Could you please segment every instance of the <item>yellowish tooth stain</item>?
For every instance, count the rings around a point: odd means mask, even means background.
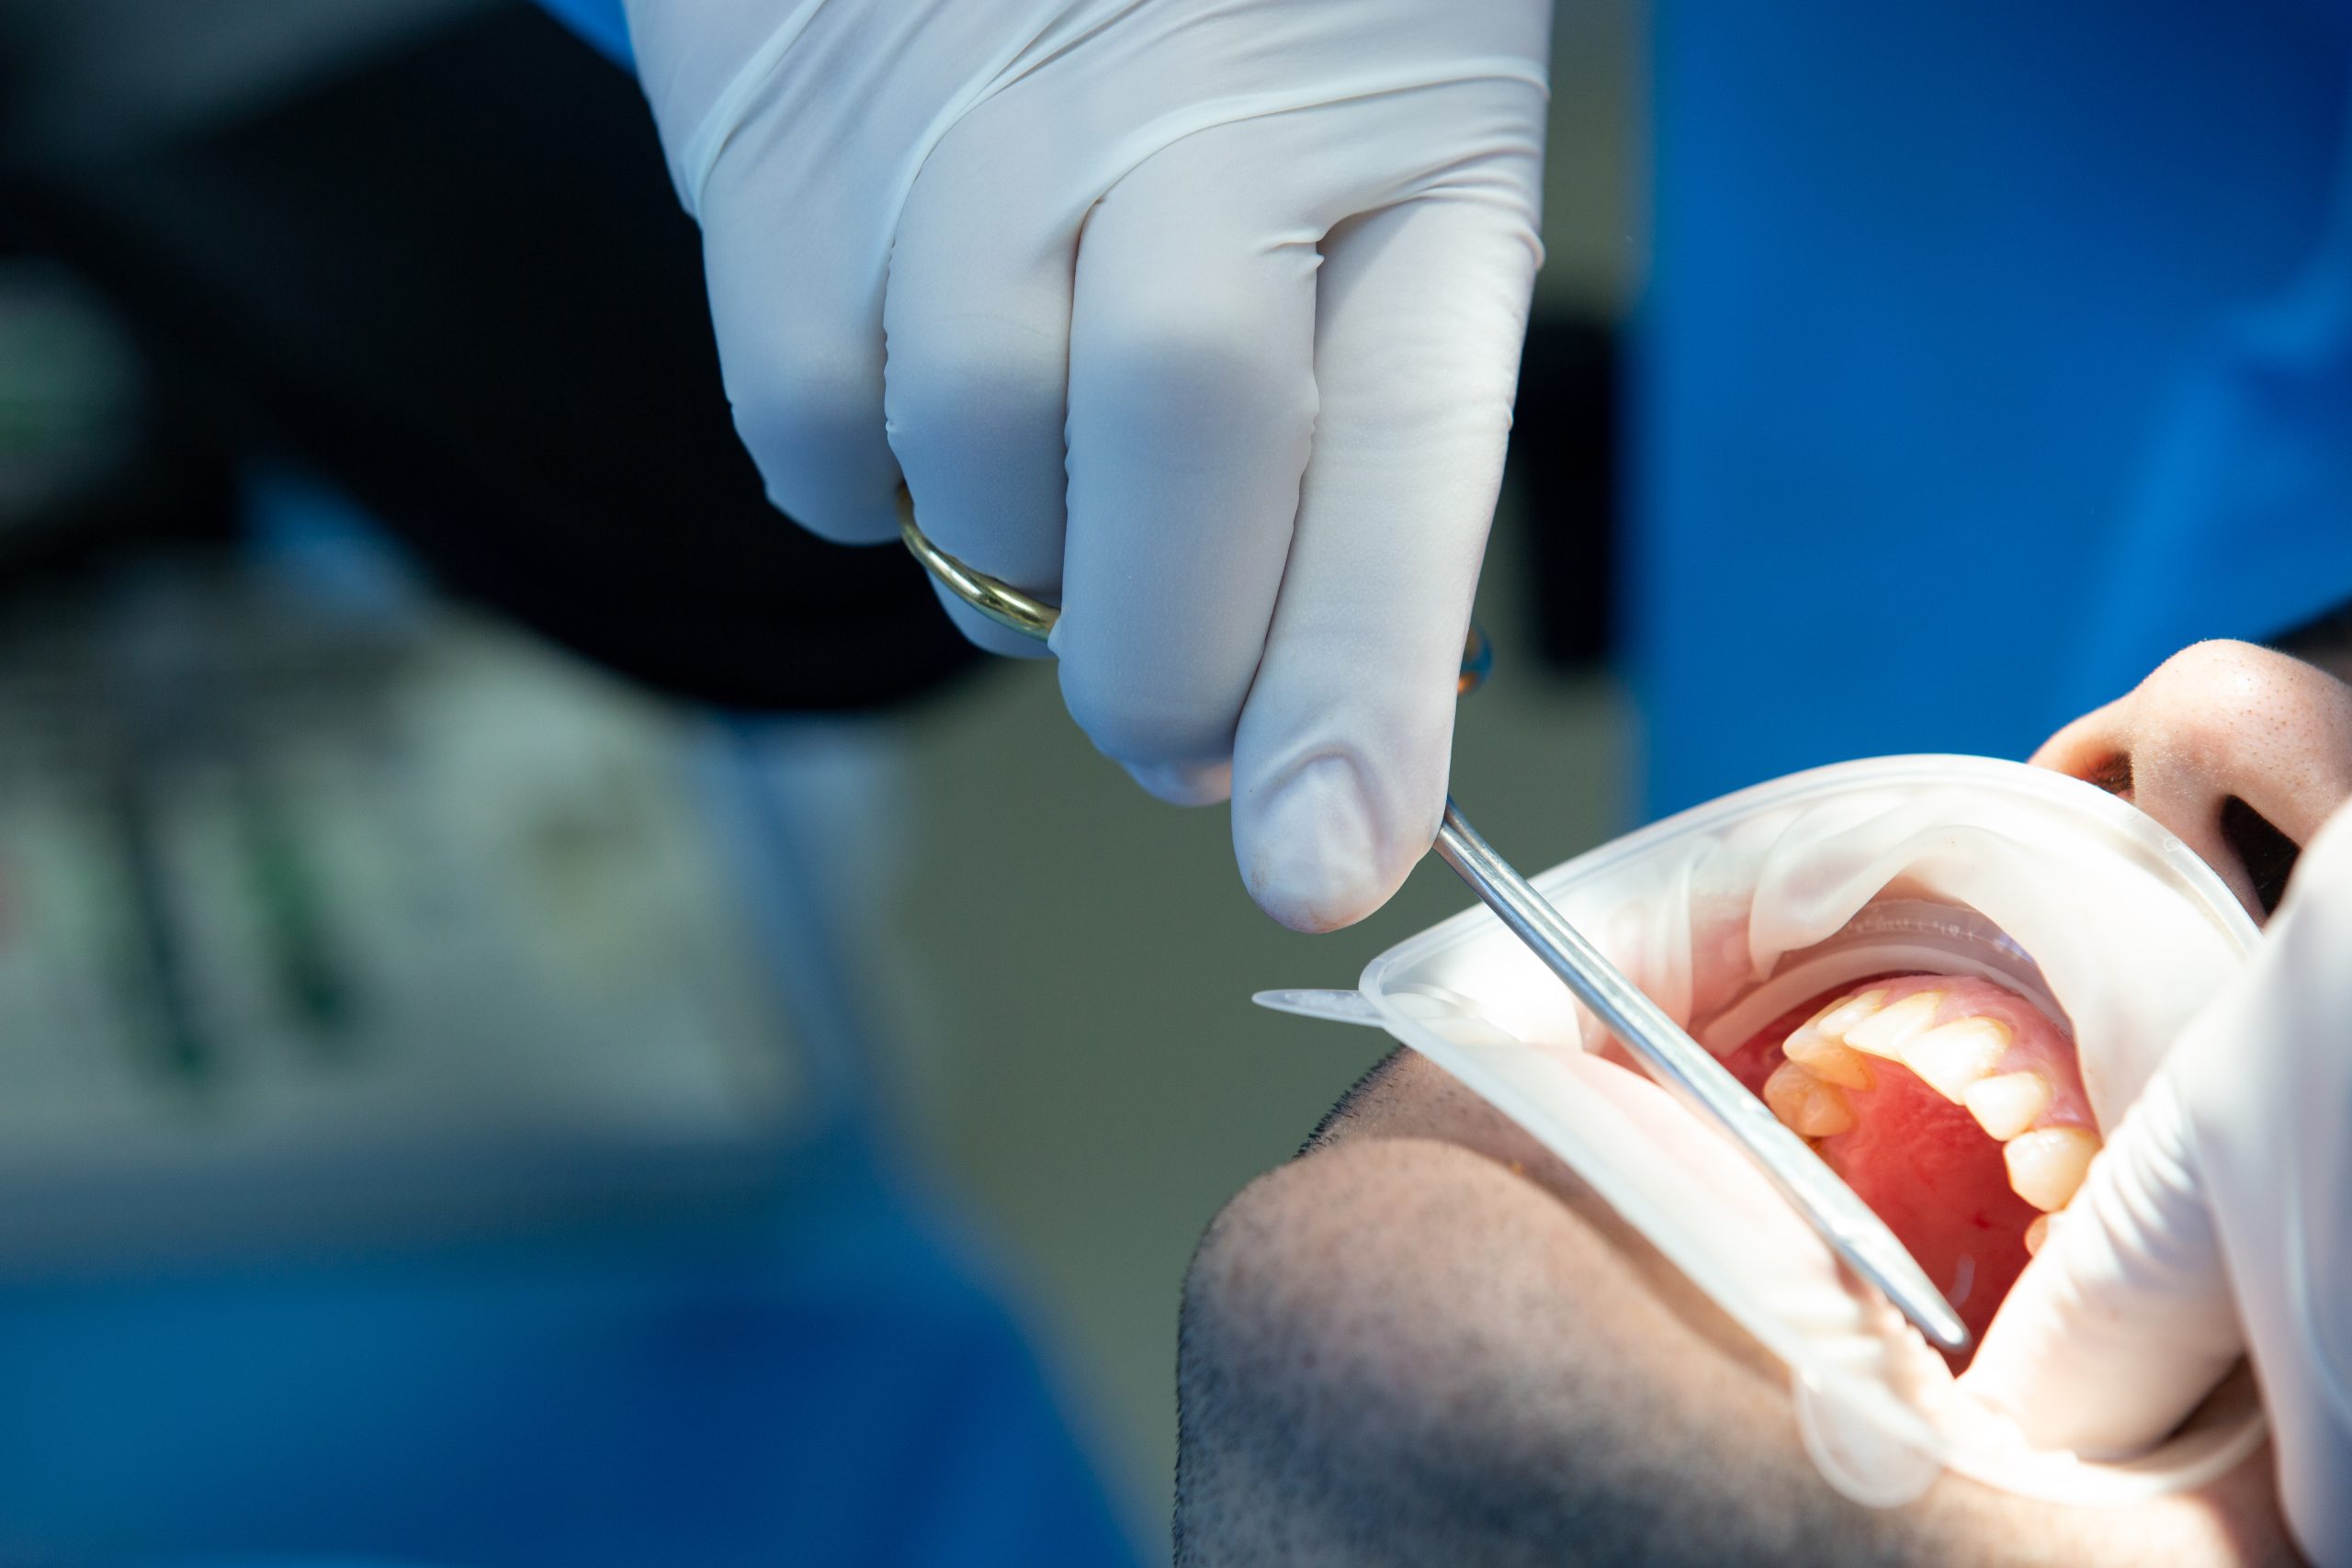
[[[1787,1058],[1805,1066],[1815,1077],[1845,1089],[1866,1090],[1875,1088],[1875,1079],[1867,1057],[1858,1051],[1803,1027],[1787,1041],[1783,1048]]]
[[[1984,1077],[1967,1087],[1962,1100],[1987,1135],[2004,1144],[2028,1131],[2047,1109],[2054,1097],[2054,1089],[2048,1078],[2037,1071],[2020,1071]]]
[[[1881,1010],[1844,1032],[1846,1043],[1872,1055],[1900,1060],[1904,1044],[1915,1034],[1927,1028],[1946,999],[1948,994],[1939,989],[1917,992]]]
[[[1819,1078],[1800,1063],[1783,1062],[1767,1079],[1762,1091],[1767,1105],[1780,1121],[1802,1136],[1812,1139],[1832,1136],[1849,1130],[1855,1124],[1856,1117],[1838,1088]]]
[[[2030,1257],[2037,1254],[2045,1243],[2052,1224],[2052,1215],[2047,1213],[2037,1216],[2027,1227],[2023,1239]]]
[[[1952,1021],[1913,1036],[1902,1048],[1907,1066],[1950,1101],[1961,1102],[1968,1087],[1994,1073],[2014,1041],[2013,1032],[1997,1019],[1972,1017]]]
[[[2004,1145],[2004,1156],[2012,1190],[2035,1207],[2048,1213],[2064,1208],[2080,1188],[2090,1163],[2101,1146],[2098,1136],[2080,1127],[2052,1127],[2024,1133]]]
[[[1831,1041],[1842,1040],[1853,1026],[1880,1010],[1888,993],[1884,987],[1874,987],[1829,1006],[1813,1019],[1807,1026]]]

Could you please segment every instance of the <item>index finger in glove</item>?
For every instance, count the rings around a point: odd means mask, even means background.
[[[1386,900],[1431,843],[1446,792],[1459,663],[1501,471],[1528,302],[1539,257],[1532,201],[1534,146],[1507,127],[1541,122],[1501,84],[1460,107],[1495,117],[1485,157],[1460,165],[1417,197],[1345,224],[1326,243],[1315,348],[1321,406],[1294,537],[1264,656],[1236,736],[1233,826],[1238,858],[1251,895],[1281,921],[1303,930],[1326,930],[1361,919]]]
[[[1068,710],[1091,740],[1158,795],[1197,803],[1223,797],[1236,724],[1251,686],[1281,581],[1317,415],[1313,328],[1322,216],[1315,211],[1304,116],[1216,126],[1163,148],[1124,176],[1089,217],[1078,259],[1069,354],[1068,524],[1062,617],[1053,637]]]

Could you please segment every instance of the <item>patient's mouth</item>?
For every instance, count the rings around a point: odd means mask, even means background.
[[[2066,1032],[2025,998],[1991,981],[1971,976],[1904,975],[1860,982],[1816,998],[1772,1023],[1727,1056],[1724,1063],[1879,1214],[1945,1292],[1972,1331],[1980,1337],[2056,1213],[2072,1199],[2100,1145]]]

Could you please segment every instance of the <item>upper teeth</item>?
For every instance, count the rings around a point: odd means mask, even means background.
[[[2064,1207],[2079,1187],[2089,1160],[2101,1145],[2096,1134],[2081,1126],[2039,1126],[2056,1096],[2052,1079],[2036,1066],[2000,1071],[2017,1041],[2011,1027],[1999,1019],[1972,1014],[1936,1023],[1953,994],[1942,988],[1919,989],[1889,1003],[1889,987],[1882,985],[1834,1003],[1792,1033],[1783,1046],[1786,1061],[1766,1082],[1763,1097],[1782,1121],[1806,1137],[1832,1136],[1853,1126],[1856,1116],[1843,1091],[1874,1089],[1870,1055],[1900,1062],[1948,1100],[1964,1105],[1988,1135],[2006,1145],[2004,1155],[2013,1190],[2045,1213]]]
[[[1887,994],[1883,987],[1868,990],[1832,1005],[1815,1019],[1808,1027],[1831,1039],[1842,1039],[1851,1027],[1875,1012],[1883,1005]]]
[[[1818,1078],[1849,1089],[1870,1089],[1876,1084],[1867,1057],[1849,1046],[1809,1030],[1802,1030],[1787,1042],[1783,1051],[1789,1060],[1806,1066]]]
[[[1905,1047],[1904,1059],[1915,1073],[1950,1100],[1960,1101],[1971,1086],[1993,1074],[2013,1042],[2012,1031],[2000,1021],[1974,1016],[1955,1020],[1914,1035]]]
[[[1857,1119],[1838,1087],[1822,1080],[1803,1064],[1792,1061],[1782,1063],[1768,1078],[1761,1093],[1778,1119],[1801,1135],[1809,1138],[1827,1137],[1850,1130]]]
[[[2101,1146],[2098,1136],[2080,1127],[2049,1127],[2028,1132],[2005,1144],[2004,1154],[2012,1189],[2034,1206],[2047,1212],[2064,1208],[2082,1184],[2090,1163]]]
[[[2016,1072],[1984,1077],[1966,1087],[1962,1099],[1987,1135],[2004,1143],[2029,1130],[2054,1098],[2052,1087],[2045,1077],[2037,1072]]]
[[[1915,993],[1870,1014],[1844,1031],[1847,1043],[1861,1051],[1900,1061],[1904,1059],[1902,1046],[1914,1035],[1928,1028],[1933,1018],[1947,998],[1945,992],[1929,990]]]

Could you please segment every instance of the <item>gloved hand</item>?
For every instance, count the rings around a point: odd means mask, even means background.
[[[2012,1416],[2037,1445],[2103,1455],[2128,1453],[2160,1439],[2248,1352],[2274,1427],[2283,1507],[2301,1547],[2320,1563],[2352,1559],[2352,808],[2341,807],[2352,762],[2352,691],[2306,666],[2241,644],[2206,644],[2175,659],[2129,698],[2064,730],[2036,760],[2094,774],[2122,762],[2135,799],[2216,861],[2251,905],[2251,884],[2218,831],[2222,800],[2247,799],[2296,840],[2310,840],[2255,962],[2199,1016],[2127,1115],[1996,1318],[1962,1386]]]
[[[2014,1418],[2037,1445],[2096,1454],[2130,1453],[2166,1435],[2236,1360],[2250,1351],[2273,1429],[2283,1511],[2301,1546],[2317,1563],[2352,1563],[2352,812],[2340,813],[2303,854],[2292,888],[2255,962],[2191,1027],[2093,1165],[2085,1184],[2002,1307],[1962,1386]]]
[[[628,0],[633,46],[683,201],[702,221],[712,308],[734,417],[779,509],[829,538],[861,543],[896,538],[895,491],[903,474],[926,533],[969,565],[1063,604],[1054,646],[1068,708],[1094,743],[1164,799],[1207,803],[1232,795],[1236,850],[1252,896],[1285,924],[1323,930],[1380,905],[1432,840],[1444,793],[1456,669],[1499,473],[1534,268],[1549,0]],[[949,602],[967,636],[1005,654],[1035,649]]]

